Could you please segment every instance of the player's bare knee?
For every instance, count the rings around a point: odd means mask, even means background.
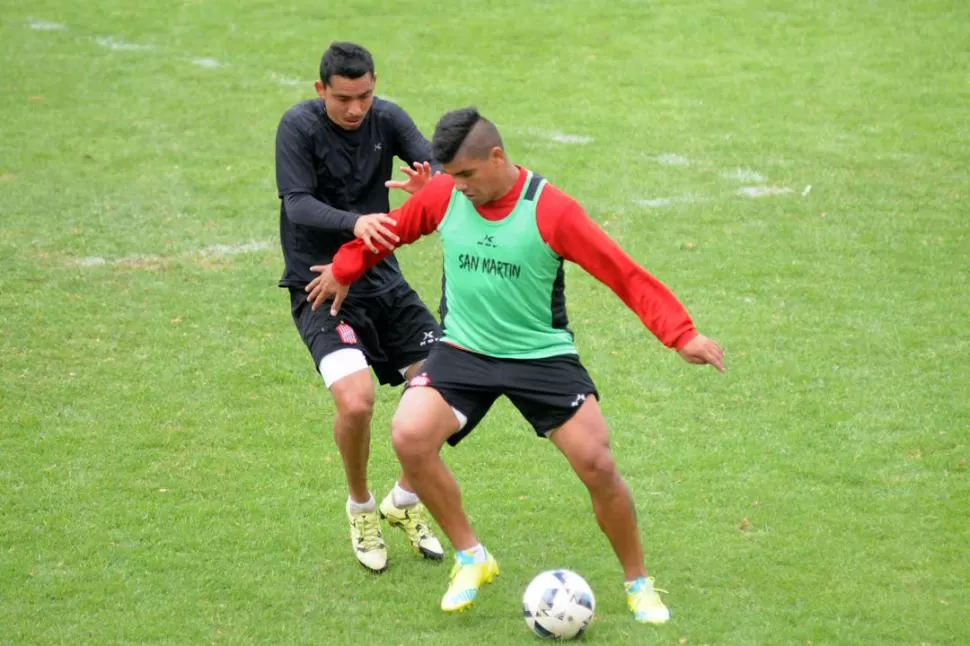
[[[361,388],[359,389],[346,389],[333,393],[338,415],[343,418],[350,421],[369,422],[373,413],[374,403],[374,393],[372,388]]]
[[[619,480],[619,476],[614,458],[608,449],[604,448],[602,450],[592,451],[576,462],[576,472],[585,485],[590,489],[607,489],[613,486]]]
[[[397,413],[392,421],[391,434],[393,448],[402,464],[407,461],[420,460],[435,452],[433,439],[426,425],[417,420]]]
[[[424,438],[420,426],[413,421],[404,418],[400,415],[396,415],[392,421],[391,432],[392,445],[400,460],[404,461],[420,457],[428,452],[428,443]]]

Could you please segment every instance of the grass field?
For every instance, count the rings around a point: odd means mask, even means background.
[[[0,644],[535,644],[520,616],[519,596],[534,573],[554,566],[576,569],[598,596],[598,617],[583,641],[592,644],[970,644],[970,334],[970,180],[970,5],[959,0],[820,2],[601,0],[521,3],[501,0],[422,4],[219,1],[3,0],[0,16],[0,507]],[[392,569],[376,578],[357,568],[348,548],[340,461],[329,435],[332,407],[291,322],[280,275],[272,143],[281,112],[310,93],[320,55],[331,39],[359,40],[376,54],[380,92],[401,102],[427,134],[444,110],[475,104],[501,127],[510,154],[580,199],[598,222],[679,295],[703,331],[727,347],[728,375],[688,366],[654,340],[611,293],[573,266],[568,274],[570,313],[584,359],[603,394],[615,452],[637,500],[649,564],[675,616],[667,627],[637,626],[625,611],[618,567],[593,519],[585,492],[552,447],[536,439],[506,404],[459,449],[446,451],[480,536],[502,562],[503,574],[469,613],[450,618],[437,610],[448,568],[411,558],[400,535],[387,533]],[[398,391],[379,393],[371,469],[375,496],[383,496],[396,474],[387,429]],[[428,239],[399,253],[407,275],[429,304],[437,304],[440,258],[437,240]]]

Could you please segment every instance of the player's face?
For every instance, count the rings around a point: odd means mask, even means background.
[[[356,130],[361,124],[372,104],[376,79],[369,73],[355,79],[335,75],[331,76],[329,84],[325,85],[320,81],[315,81],[315,88],[318,94],[326,103],[327,115],[333,123],[346,130]]]
[[[494,148],[487,158],[474,158],[459,155],[449,163],[442,165],[443,170],[454,179],[456,189],[463,194],[475,205],[482,205],[501,197],[502,191],[502,170],[504,166],[504,155],[500,148]]]

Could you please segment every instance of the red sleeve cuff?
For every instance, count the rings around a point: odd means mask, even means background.
[[[674,342],[672,346],[675,350],[679,351],[698,335],[696,329],[691,328],[691,329],[681,334]]]
[[[336,262],[336,257],[335,262],[332,264],[331,271],[333,278],[340,284],[345,286],[354,282],[355,278],[350,272],[344,271],[340,263]]]

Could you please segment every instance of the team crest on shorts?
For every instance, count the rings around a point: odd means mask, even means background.
[[[422,373],[415,376],[409,381],[409,387],[426,387],[430,385],[431,381],[427,373]]]
[[[358,340],[352,327],[344,322],[340,322],[335,329],[342,343],[347,344],[357,344]]]

